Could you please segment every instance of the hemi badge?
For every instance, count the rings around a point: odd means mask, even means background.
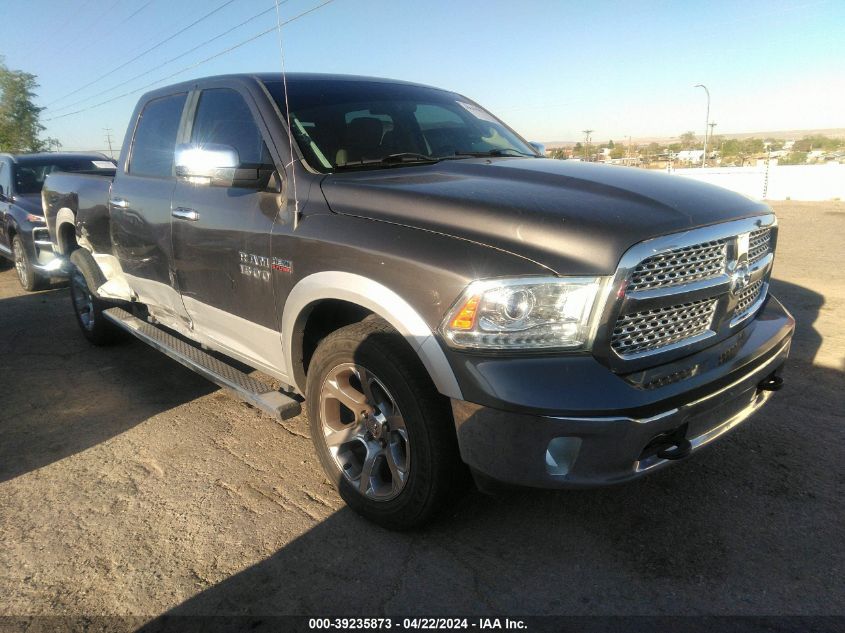
[[[290,260],[282,259],[274,257],[272,260],[272,269],[285,273],[292,273],[292,263]]]

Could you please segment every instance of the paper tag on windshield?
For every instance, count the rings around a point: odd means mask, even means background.
[[[479,119],[493,123],[497,123],[496,119],[489,113],[480,107],[475,105],[463,102],[458,101],[457,103],[474,116]]]
[[[94,160],[92,163],[97,169],[115,169],[115,164],[109,161]]]

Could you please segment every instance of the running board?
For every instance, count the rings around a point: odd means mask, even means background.
[[[161,329],[134,316],[122,308],[114,307],[103,311],[103,316],[116,325],[152,347],[225,389],[240,399],[260,409],[278,420],[285,420],[301,414],[301,406],[298,401],[272,388],[269,384],[254,378]]]

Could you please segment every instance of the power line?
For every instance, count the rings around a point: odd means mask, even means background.
[[[100,76],[88,83],[68,93],[46,105],[48,107],[70,96],[74,95],[107,77],[124,68],[130,64],[180,35],[234,2],[236,0],[226,0],[225,2],[175,33],[145,50],[129,60]]]
[[[44,119],[47,122],[63,118],[88,111],[130,95],[135,94],[164,81],[165,81],[233,51],[266,35],[277,30],[278,26],[274,26],[256,34],[237,44],[164,77],[158,79],[145,85],[100,102],[86,108]],[[321,9],[335,0],[325,0],[325,1],[283,22],[281,26],[289,24],[315,11]]]
[[[155,1],[153,0],[148,0],[148,1],[128,16],[121,21],[118,26],[125,23],[134,17],[145,9]]]
[[[77,7],[72,7],[73,11],[73,15],[66,20],[62,21],[60,25],[49,33],[47,36],[39,40],[33,47],[37,49],[51,41],[62,32],[67,32],[68,27],[76,20],[80,17],[84,15],[84,11],[94,0],[87,0],[85,3]]]
[[[98,45],[102,50],[103,42],[100,38],[91,38],[86,45],[74,49],[74,53],[77,58],[83,57],[83,54]],[[115,30],[135,16],[156,0],[150,0],[144,4],[111,28]],[[118,0],[108,11],[101,11],[95,21],[86,25],[86,29],[93,30],[92,26],[100,22],[107,15],[109,11],[117,5],[121,0]],[[54,103],[62,99],[67,95],[64,95],[53,101]]]
[[[223,32],[160,64],[155,67],[142,72],[119,83],[113,85],[96,94],[83,98],[55,109],[54,112],[59,113],[91,100],[102,96],[105,94],[129,84],[138,79],[151,74],[214,41],[223,37],[260,17],[274,10],[276,6],[271,7],[254,15],[246,20],[235,26],[230,28]],[[290,0],[283,0],[282,5]]]

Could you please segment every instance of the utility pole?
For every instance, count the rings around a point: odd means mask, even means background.
[[[628,137],[628,141],[626,155],[626,166],[630,166],[631,156],[631,136],[629,135]]]
[[[110,158],[114,159],[114,155],[112,147],[112,140],[111,136],[112,130],[111,128],[103,128],[106,135],[106,141],[108,145]]]
[[[582,130],[585,135],[584,154],[584,159],[586,163],[589,157],[588,148],[589,147],[590,135],[594,130],[590,129],[586,130]]]
[[[710,122],[709,125],[710,130],[710,134],[709,138],[712,145],[713,142],[714,135],[714,131],[713,128],[718,124],[715,122]],[[705,158],[706,160],[706,155]]]
[[[705,85],[701,84],[697,84],[693,87],[700,87],[704,89],[706,93],[707,97],[707,104],[705,126],[704,145],[703,149],[704,153],[702,160],[702,168],[704,168],[706,164],[707,146],[707,135],[709,124],[710,96],[709,90]]]

